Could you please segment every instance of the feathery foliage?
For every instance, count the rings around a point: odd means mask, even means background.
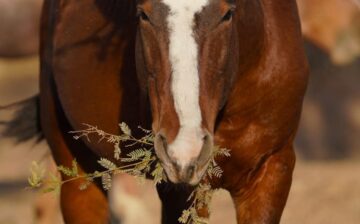
[[[110,190],[112,186],[112,176],[120,173],[126,173],[136,177],[141,183],[148,177],[152,178],[155,185],[167,180],[163,168],[154,153],[154,136],[151,131],[138,127],[145,135],[140,138],[136,138],[132,135],[132,131],[127,124],[121,123],[119,125],[122,135],[115,135],[107,133],[94,126],[84,124],[87,128],[83,130],[70,132],[76,140],[83,138],[90,142],[90,135],[97,135],[99,141],[105,141],[114,145],[114,160],[103,158],[98,159],[98,163],[105,171],[96,171],[92,173],[79,173],[76,160],[72,161],[72,167],[58,166],[58,171],[65,177],[63,181],[58,175],[51,174],[45,175],[45,171],[40,167],[38,163],[33,162],[31,169],[31,174],[28,181],[31,188],[44,188],[43,192],[60,192],[61,186],[72,181],[81,179],[83,182],[79,187],[80,190],[86,190],[93,181],[98,178],[100,179],[104,190]],[[207,209],[210,203],[214,190],[209,183],[202,183],[197,186],[188,199],[191,203],[190,207],[184,211],[178,221],[184,224],[203,224],[208,223],[208,219],[198,216],[198,209]],[[223,175],[223,171],[215,161],[215,157],[221,156],[230,157],[230,150],[217,147],[214,147],[213,153],[213,157],[210,162],[203,182],[214,177],[219,178]],[[120,143],[125,143],[125,147],[139,147],[124,156],[120,147]],[[118,166],[113,161],[119,161],[127,165]]]

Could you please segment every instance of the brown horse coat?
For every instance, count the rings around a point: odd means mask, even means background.
[[[300,28],[295,0],[284,1],[278,0],[238,0],[237,19],[239,46],[239,71],[232,88],[228,100],[218,116],[214,139],[217,145],[231,149],[232,157],[219,162],[224,171],[223,178],[213,181],[213,186],[225,188],[230,191],[236,207],[238,223],[278,223],[290,188],[295,159],[292,143],[296,132],[307,81],[307,64],[303,50]],[[124,121],[134,128],[139,125],[149,129],[151,125],[150,110],[147,96],[143,95],[137,79],[135,65],[136,4],[135,0],[58,0],[46,0],[43,12],[41,42],[41,99],[40,103],[42,128],[58,164],[69,165],[75,157],[84,171],[96,170],[96,160],[99,156],[112,158],[113,150],[112,145],[92,143],[75,142],[67,131],[83,129],[82,123],[94,124],[106,132],[118,133],[118,123]],[[63,215],[66,223],[105,223],[110,220],[106,197],[100,188],[94,184],[86,191],[78,192],[78,183],[63,185],[61,197]],[[186,203],[188,190],[163,186],[158,186],[159,194],[163,204],[163,223],[175,223]]]

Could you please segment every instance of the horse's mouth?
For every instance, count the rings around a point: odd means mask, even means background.
[[[210,159],[204,164],[195,165],[193,169],[193,170],[182,171],[174,165],[173,164],[168,162],[164,162],[160,159],[162,165],[164,169],[164,172],[166,176],[169,181],[175,184],[187,184],[193,186],[198,185],[201,181],[206,173],[210,160]]]

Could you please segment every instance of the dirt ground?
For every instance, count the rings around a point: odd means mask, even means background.
[[[293,184],[289,198],[282,220],[281,224],[360,224],[360,161],[316,162],[306,162],[300,160],[297,164],[295,171]],[[24,190],[31,161],[44,159],[47,153],[47,146],[43,144],[34,148],[32,142],[15,146],[10,139],[4,139],[0,137],[0,224],[29,224],[34,223],[35,205],[38,200],[38,193]],[[4,105],[37,93],[37,76],[38,69],[35,58],[15,60],[6,61],[0,60],[0,105]],[[142,223],[151,224],[159,223],[160,217],[160,204],[154,188],[150,182],[138,187],[139,195],[136,204],[141,207],[141,213],[136,209],[129,209],[131,213],[138,217],[137,221],[130,224]],[[235,224],[235,215],[231,199],[224,190],[216,194],[212,204],[213,212],[210,223]],[[11,113],[0,112],[0,119],[6,119],[11,117]],[[130,200],[124,195],[119,198],[130,205]],[[45,221],[44,224],[55,224],[57,221]],[[46,206],[51,210],[52,205],[56,210],[57,204]],[[21,67],[15,66],[20,63]]]

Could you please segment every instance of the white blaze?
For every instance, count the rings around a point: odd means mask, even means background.
[[[169,32],[169,47],[170,61],[172,68],[172,76],[171,89],[174,99],[175,109],[179,118],[180,126],[179,132],[173,143],[169,145],[169,153],[182,167],[199,155],[203,144],[202,139],[201,122],[202,120],[199,102],[199,92],[200,86],[198,66],[198,47],[193,34],[195,14],[201,11],[208,2],[208,0],[162,0],[169,7],[170,12],[167,20]]]

